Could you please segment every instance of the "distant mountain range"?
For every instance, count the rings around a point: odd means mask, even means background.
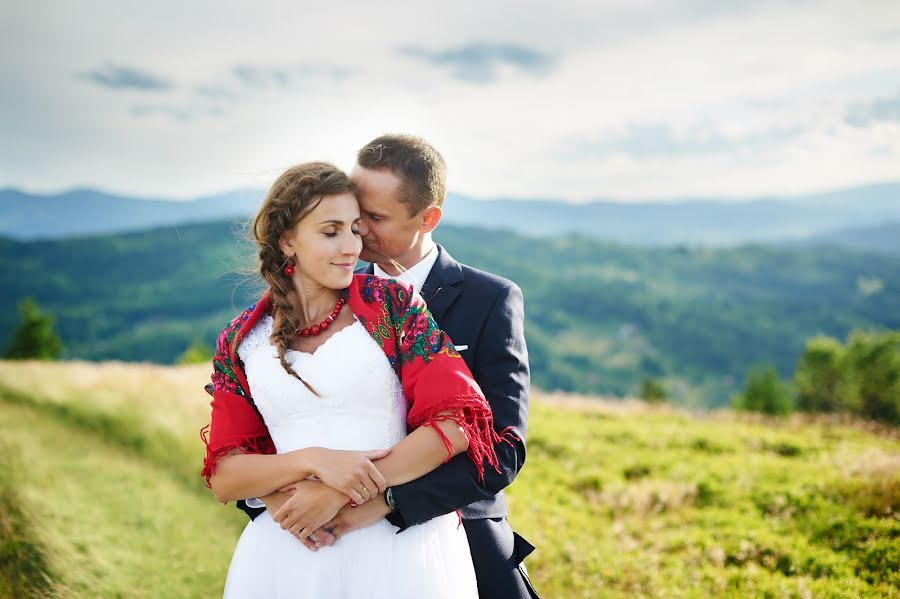
[[[815,236],[802,241],[804,245],[830,245],[863,252],[872,252],[900,256],[900,221],[867,227],[855,227]]]
[[[732,245],[753,242],[788,242],[811,239],[821,242],[867,246],[879,251],[867,230],[884,227],[888,249],[896,247],[889,238],[900,220],[900,181],[817,194],[737,200],[695,199],[632,203],[608,201],[574,204],[558,200],[479,199],[451,193],[445,205],[445,223],[510,230],[527,235],[550,237],[570,233],[601,239],[643,246],[674,245]],[[246,189],[185,201],[117,196],[90,189],[76,190],[54,195],[33,195],[14,189],[0,190],[0,234],[19,239],[56,238],[142,230],[156,226],[248,217],[256,209],[263,195],[263,190]],[[834,235],[834,231],[858,229],[856,233]]]

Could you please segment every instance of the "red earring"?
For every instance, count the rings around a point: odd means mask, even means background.
[[[286,276],[291,277],[295,274],[294,262],[290,259],[288,259],[283,266],[283,272]]]

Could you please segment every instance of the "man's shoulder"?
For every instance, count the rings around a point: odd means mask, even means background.
[[[479,290],[488,293],[497,294],[515,292],[520,292],[519,286],[514,282],[508,279],[498,275],[472,267],[463,263],[459,263],[463,272],[464,280],[464,284],[467,288]]]

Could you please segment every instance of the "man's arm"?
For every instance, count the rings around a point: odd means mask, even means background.
[[[491,498],[512,482],[523,465],[525,458],[525,439],[528,409],[529,373],[524,335],[524,303],[520,289],[514,285],[500,293],[477,340],[476,362],[473,366],[473,374],[492,408],[495,429],[499,432],[509,427],[518,440],[509,444],[502,442],[495,446],[501,472],[497,472],[489,466],[485,467],[483,484],[479,479],[476,467],[466,455],[459,455],[430,473],[408,483],[391,488],[398,509],[387,517],[395,525],[402,529],[461,508],[480,500]]]

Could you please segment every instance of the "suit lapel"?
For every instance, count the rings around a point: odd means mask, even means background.
[[[456,299],[461,291],[461,286],[464,278],[461,266],[446,251],[443,247],[438,244],[438,257],[427,278],[421,294],[435,320],[440,323],[445,312]]]

